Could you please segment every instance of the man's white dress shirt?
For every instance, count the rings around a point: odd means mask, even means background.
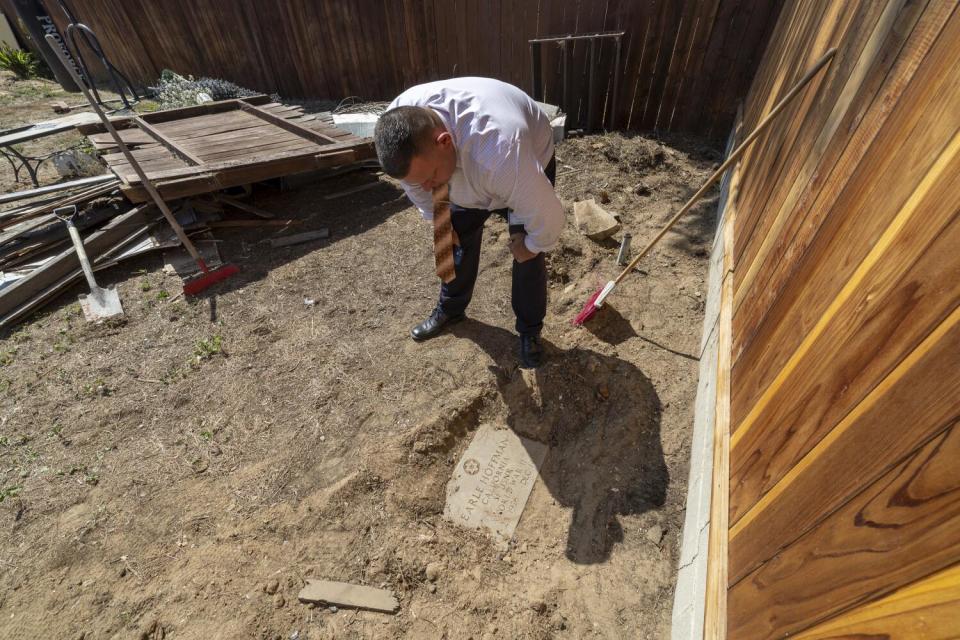
[[[437,113],[452,136],[457,156],[456,169],[449,182],[451,202],[462,207],[489,210],[511,208],[509,224],[523,224],[527,234],[524,244],[533,253],[548,251],[556,246],[565,222],[563,208],[544,172],[554,153],[553,132],[547,117],[534,101],[517,87],[493,79],[474,77],[463,77],[414,86],[397,97],[389,107],[408,106],[428,107]],[[401,181],[406,193],[427,220],[432,219],[432,194],[416,185]]]

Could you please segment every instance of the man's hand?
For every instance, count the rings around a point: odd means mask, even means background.
[[[526,246],[524,242],[526,235],[524,232],[519,232],[511,234],[509,247],[512,254],[517,262],[522,263],[534,258],[540,254],[531,252]]]

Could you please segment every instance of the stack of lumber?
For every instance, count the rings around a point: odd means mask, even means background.
[[[0,196],[8,202],[30,200],[27,204],[22,204],[0,212],[0,328],[9,327],[77,281],[83,279],[76,253],[63,223],[54,213],[56,209],[73,206],[77,208],[76,223],[94,267],[111,264],[143,240],[156,225],[159,215],[151,215],[142,207],[132,209],[119,195],[119,180],[109,175]]]

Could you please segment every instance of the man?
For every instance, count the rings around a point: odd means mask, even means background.
[[[426,340],[440,333],[447,325],[464,319],[478,273],[483,225],[492,212],[508,218],[512,263],[512,304],[520,337],[520,359],[523,367],[536,368],[542,361],[541,331],[546,311],[546,269],[544,253],[556,246],[565,222],[562,205],[554,193],[555,164],[552,128],[546,116],[532,99],[516,87],[496,80],[476,77],[451,79],[416,86],[399,95],[377,122],[374,137],[380,163],[387,175],[400,179],[407,195],[427,220],[433,220],[437,271],[442,280],[438,304],[429,317],[410,331],[415,340]]]

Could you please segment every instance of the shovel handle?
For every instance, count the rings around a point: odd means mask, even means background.
[[[99,288],[94,278],[93,271],[87,255],[85,249],[83,242],[75,225],[71,217],[63,216],[58,216],[62,219],[67,228],[68,232],[77,254],[83,272],[92,293]]]

